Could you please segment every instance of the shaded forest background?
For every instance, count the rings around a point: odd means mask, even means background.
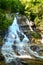
[[[43,0],[0,0],[0,32],[3,32],[3,34],[5,30],[8,29],[9,25],[11,25],[13,21],[13,19],[15,15],[15,13],[19,12],[21,14],[25,15],[27,18],[35,23],[36,27],[43,27]]]
[[[4,30],[12,23],[12,19],[10,15],[8,16],[10,17],[5,16],[8,14],[20,12],[20,14],[26,15],[30,21],[31,20],[34,21],[37,27],[38,26],[43,25],[43,0],[42,1],[40,0],[41,1],[37,0],[29,0],[31,1],[25,0],[0,0],[0,30]]]

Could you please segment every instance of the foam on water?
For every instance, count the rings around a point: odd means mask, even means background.
[[[18,44],[17,49],[19,45],[20,49],[21,48],[22,51],[23,45],[26,44],[24,43],[29,41],[27,37],[24,33],[20,31],[19,26],[18,26],[16,17],[15,16],[13,23],[12,24],[9,28],[9,32],[7,38],[6,36],[6,41],[4,43],[2,47],[2,54],[4,55],[6,62],[11,62],[12,60],[13,59],[17,57],[12,47],[12,46],[14,43],[15,40],[17,44]],[[24,35],[24,38],[21,43],[18,33],[17,35],[17,32],[22,33],[20,34]],[[26,40],[26,41],[25,42],[25,40]]]

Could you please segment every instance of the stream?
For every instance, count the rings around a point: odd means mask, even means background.
[[[20,29],[20,27],[21,25],[19,26],[19,24],[18,24],[19,22],[18,22],[18,19],[20,19],[23,20],[16,14],[16,16],[14,18],[13,22],[11,26],[9,26],[8,33],[5,35],[5,37],[4,37],[4,43],[3,46],[2,45],[1,51],[5,59],[5,61],[6,63],[9,63],[13,61],[16,63],[16,65],[18,65],[18,62],[17,59],[19,60],[19,59],[26,59],[27,57],[28,59],[32,59],[33,57],[40,58],[40,59],[43,59],[43,56],[40,56],[36,51],[32,51],[30,47],[31,46],[30,41],[26,34],[24,34],[23,30]],[[25,22],[24,23],[26,23],[28,25],[28,28],[30,29],[31,32],[35,31],[32,29],[31,25],[30,25],[29,20],[26,18],[26,16],[24,16]],[[38,49],[38,51],[41,49]],[[20,64],[20,65],[23,65],[23,64]],[[23,26],[23,24],[22,25]],[[31,55],[33,55],[31,56]],[[21,21],[20,21],[21,22]],[[25,28],[25,27],[24,27]],[[33,57],[32,56],[33,56]]]

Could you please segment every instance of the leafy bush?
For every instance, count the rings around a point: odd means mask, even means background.
[[[12,22],[12,19],[10,18],[11,17],[7,18],[5,13],[0,12],[0,30],[4,31],[4,29],[5,31]]]
[[[17,13],[15,12],[25,13],[23,12],[25,8],[24,9],[24,5],[22,5],[22,3],[18,0],[0,0],[0,8],[5,10],[7,10],[5,11],[10,10],[10,12],[12,12]]]
[[[34,38],[39,39],[37,38],[41,39],[41,34],[37,32],[31,32],[31,34]]]

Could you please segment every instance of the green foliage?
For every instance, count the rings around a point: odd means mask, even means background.
[[[31,32],[31,34],[34,38],[39,39],[41,39],[41,34],[36,32]]]
[[[10,10],[10,12],[15,12],[13,13],[19,12],[23,13],[24,9],[24,7],[19,0],[0,0],[0,8],[6,10]]]
[[[0,35],[0,45],[2,41],[2,37]]]
[[[7,29],[12,22],[12,18],[9,17],[9,15],[7,19],[6,14],[9,14],[10,12],[10,14],[14,12],[14,13],[19,12],[22,14],[24,14],[25,5],[24,7],[21,2],[18,0],[0,0],[0,30],[2,30],[2,31]]]
[[[32,2],[27,2],[29,1],[22,3],[25,4],[25,12],[24,10],[25,15],[29,18],[28,19],[33,21],[34,23],[35,21],[36,26],[39,26],[43,24],[41,24],[43,20],[43,2],[40,0],[41,1],[37,0],[34,0],[34,3],[33,0],[30,1]]]
[[[12,19],[10,18],[11,17],[7,18],[5,13],[0,12],[0,30],[4,30],[3,31],[7,29],[10,24],[12,23]]]

